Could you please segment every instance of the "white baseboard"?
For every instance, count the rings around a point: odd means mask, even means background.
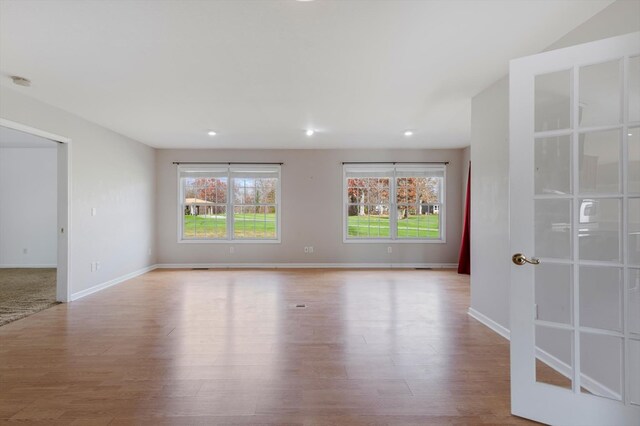
[[[149,266],[130,273],[100,284],[95,285],[89,288],[72,294],[69,301],[74,301],[89,295],[100,291],[141,275],[151,271],[157,268],[157,265],[151,265]]]
[[[541,349],[536,347],[536,358],[563,376],[568,378],[572,378],[572,367],[556,357]],[[621,398],[621,395],[585,374],[581,374],[580,382],[582,387],[595,395],[601,396],[618,400]],[[477,320],[495,332],[510,341],[510,331],[505,327],[499,324],[485,315],[472,308],[468,308],[468,315]]]
[[[14,269],[19,268],[57,268],[57,264],[0,264],[0,269],[6,269],[10,268]]]
[[[469,307],[468,310],[468,315],[477,320],[495,332],[510,341],[510,331],[505,327],[481,313],[473,308]]]
[[[554,356],[539,348],[536,348],[536,358],[562,375],[570,379],[572,378],[572,370],[571,366]],[[618,400],[621,400],[621,395],[588,376],[584,374],[581,374],[580,382],[582,387],[589,391],[592,394]]]
[[[156,268],[167,269],[186,269],[199,268],[222,269],[231,269],[240,268],[255,269],[259,268],[268,269],[311,269],[315,268],[322,269],[326,268],[347,269],[367,269],[371,268],[376,269],[402,268],[407,269],[423,268],[442,269],[453,269],[457,268],[457,264],[449,263],[350,263],[195,263],[191,264],[179,263],[167,263],[163,264],[158,264]]]
[[[571,366],[562,361],[558,358],[539,348],[536,348],[536,358],[538,359],[562,375],[568,378],[571,378],[572,370]]]

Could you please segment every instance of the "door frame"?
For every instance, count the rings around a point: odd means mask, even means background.
[[[71,145],[72,139],[6,119],[0,117],[0,126],[20,131],[58,143],[57,152],[57,231],[58,238],[57,245],[57,268],[56,291],[56,301],[67,302],[71,301],[71,219]]]
[[[628,51],[636,51],[633,55],[640,53],[639,44],[640,32],[628,34],[515,59],[510,62],[509,89],[510,107],[509,130],[509,174],[510,178],[509,205],[510,253],[520,252],[531,256],[534,252],[533,226],[534,222],[533,197],[534,120],[534,85],[535,75],[570,69],[581,66],[604,62],[628,55]],[[580,424],[605,424],[616,414],[626,419],[637,419],[638,407],[593,395],[582,394],[579,401],[573,392],[536,382],[535,369],[535,343],[533,265],[517,266],[511,264],[510,290],[511,384],[511,411],[515,415],[551,424],[576,424],[575,412],[580,411],[580,419],[588,418]],[[571,133],[575,144],[580,131],[597,129],[589,128],[581,129],[572,122]],[[578,118],[577,101],[572,100],[572,120]],[[575,387],[580,366],[577,360],[572,379]],[[577,91],[577,80],[574,73],[572,81],[574,96]],[[597,56],[597,61],[584,61],[584,57]],[[574,186],[577,172],[574,164],[573,174]],[[574,311],[573,318],[575,328],[578,323]],[[575,218],[572,218],[572,229],[576,227]],[[573,282],[573,288],[575,296],[577,283]],[[626,119],[621,126],[626,131]],[[625,380],[624,385],[628,394],[628,384]],[[621,101],[626,102],[626,95]],[[621,136],[626,139],[626,132]]]

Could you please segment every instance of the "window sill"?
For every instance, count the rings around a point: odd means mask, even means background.
[[[381,239],[343,239],[343,243],[348,244],[445,244],[447,239]]]
[[[278,239],[261,240],[243,239],[234,240],[222,239],[218,240],[212,239],[178,239],[178,244],[280,244],[282,240]]]

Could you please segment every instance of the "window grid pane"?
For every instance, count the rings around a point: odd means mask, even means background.
[[[349,237],[360,238],[390,238],[389,216],[390,204],[350,204],[347,206],[348,218],[348,223],[347,225]]]
[[[440,239],[440,228],[439,219],[442,178],[438,177],[430,177],[416,176],[414,177],[403,177],[397,178],[397,200],[398,206],[397,223],[397,239]]]
[[[182,179],[184,191],[183,234],[183,239],[215,239],[226,238],[226,206],[227,178],[217,177],[202,177],[194,178],[188,177]]]
[[[275,205],[234,205],[234,237],[237,239],[277,239],[277,206]]]

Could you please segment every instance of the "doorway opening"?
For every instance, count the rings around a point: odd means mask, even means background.
[[[58,303],[70,301],[69,257],[69,170],[70,140],[65,138],[0,118],[0,326],[48,308]]]

